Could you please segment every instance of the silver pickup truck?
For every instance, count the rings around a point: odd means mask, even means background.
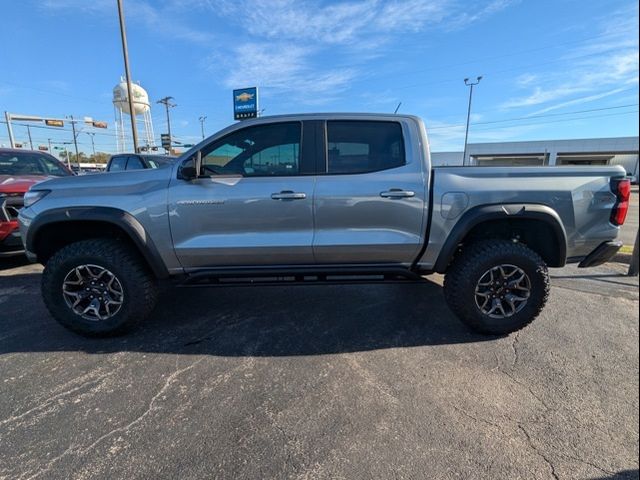
[[[168,168],[55,179],[37,184],[25,195],[25,206],[19,213],[22,237],[28,257],[45,265],[41,290],[50,313],[63,325],[84,335],[103,335],[122,331],[152,313],[161,283],[204,285],[260,284],[272,282],[415,281],[432,272],[445,273],[444,296],[452,311],[469,327],[488,334],[505,334],[523,328],[539,314],[549,295],[548,267],[562,267],[567,262],[578,262],[585,268],[610,260],[622,244],[615,240],[628,208],[630,187],[622,167],[431,167],[427,132],[420,118],[406,115],[362,114],[310,114],[266,117],[234,124],[196,145]]]

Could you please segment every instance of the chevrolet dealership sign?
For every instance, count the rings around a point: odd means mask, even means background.
[[[237,120],[244,120],[257,117],[258,111],[258,91],[257,87],[251,87],[249,88],[237,89],[233,91],[233,97],[234,119]]]

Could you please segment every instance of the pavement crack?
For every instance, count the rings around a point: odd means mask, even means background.
[[[470,414],[464,410],[460,408],[455,405],[452,405],[453,409],[457,412],[466,417],[476,422],[483,423],[492,427],[496,428],[502,432],[502,427],[497,424],[494,423],[484,419],[476,417]]]
[[[168,377],[164,384],[157,393],[153,396],[144,412],[126,425],[117,428],[103,435],[88,446],[81,449],[79,453],[85,454],[104,440],[119,432],[126,432],[131,428],[143,421],[152,411],[158,398],[166,392],[174,381],[182,374],[190,370],[204,360],[204,356],[202,358],[186,367],[177,370]]]
[[[534,398],[545,408],[547,412],[554,411],[546,402],[541,396],[535,393],[531,386],[517,379],[510,373],[501,369],[499,371],[509,378],[515,383],[520,386],[526,389],[530,394]]]
[[[35,473],[29,476],[26,480],[30,480],[42,475],[48,472],[53,468],[54,464],[64,457],[72,451],[73,451],[73,446],[70,446],[63,452],[57,456],[47,461],[46,465]],[[18,478],[25,478],[23,474]]]
[[[512,366],[513,368],[518,363],[519,357],[518,347],[520,331],[517,331],[513,336],[513,340],[511,344],[511,348],[513,353],[513,357]]]
[[[560,480],[560,479],[555,469],[555,466],[543,452],[535,446],[530,435],[521,423],[518,423],[517,426],[520,431],[524,434],[530,447],[539,457],[543,459],[550,469],[551,476],[556,480]]]
[[[505,370],[501,367],[501,363],[498,357],[494,351],[494,355],[496,362],[496,366],[491,370],[496,371],[506,376],[514,383],[526,389],[530,394],[534,398],[548,411],[554,411],[546,402],[541,396],[535,393],[531,386],[519,380],[513,375],[509,372]],[[518,342],[518,338],[516,333],[516,337],[511,345],[514,353],[514,360],[512,364],[512,368],[517,363],[518,357],[518,352],[516,346]]]
[[[43,410],[51,406],[60,399],[75,393],[83,389],[89,385],[94,385],[100,383],[107,377],[113,375],[114,371],[86,381],[77,386],[53,395],[34,407],[17,415],[12,415],[0,421],[0,426],[1,426],[19,421],[32,414]]]
[[[595,469],[599,471],[608,475],[615,475],[615,472],[608,470],[597,465],[593,463],[580,458],[565,454],[560,454],[564,457],[568,459],[573,460],[586,465],[590,466]]]
[[[347,362],[352,369],[361,376],[365,383],[380,393],[381,397],[385,398],[391,405],[397,405],[399,402],[398,398],[393,394],[389,385],[381,381],[368,369],[361,364],[357,359],[352,356],[347,356],[346,358]]]
[[[132,421],[125,425],[114,429],[103,435],[86,447],[74,448],[70,446],[61,454],[47,462],[46,468],[42,469],[27,478],[27,480],[31,480],[38,477],[47,472],[52,468],[55,463],[70,454],[84,455],[94,448],[103,441],[117,433],[122,432],[127,432],[132,428],[144,420],[154,409],[156,401],[166,392],[174,381],[182,374],[190,370],[203,361],[205,357],[202,358],[186,367],[181,369],[177,369],[168,377],[163,385],[160,389],[151,399],[144,412],[137,417]]]

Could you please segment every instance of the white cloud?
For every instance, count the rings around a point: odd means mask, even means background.
[[[307,104],[320,104],[329,100],[328,95],[334,95],[342,90],[352,79],[355,73],[350,68],[334,69],[326,69],[322,72],[314,71],[308,57],[310,53],[309,49],[288,43],[279,43],[262,42],[242,44],[233,49],[231,55],[225,55],[211,63],[211,71],[226,71],[227,73],[223,80],[224,85],[228,88],[232,88],[244,85],[258,85],[262,88],[268,88],[274,93],[292,92],[298,101],[303,101]]]
[[[565,107],[579,104],[586,103],[611,96],[622,92],[630,90],[629,88],[618,88],[600,93],[581,97],[577,98],[567,101],[556,104],[536,111],[531,113],[530,116],[537,115],[560,109]]]
[[[246,33],[246,40],[216,54],[209,67],[213,72],[221,74],[222,83],[227,87],[245,84],[255,84],[282,90],[292,94],[306,104],[316,104],[330,100],[326,95],[335,95],[346,88],[351,80],[360,74],[358,65],[365,65],[379,55],[378,49],[401,35],[407,35],[430,27],[445,26],[449,23],[468,25],[502,9],[511,4],[513,0],[495,0],[483,5],[472,17],[464,17],[469,6],[453,0],[355,0],[332,3],[304,0],[223,0],[215,3],[205,0],[189,0],[190,7],[207,8]],[[324,56],[322,69],[313,65],[320,56]],[[339,66],[327,65],[327,56],[334,58]]]
[[[167,15],[168,11],[173,10],[175,6],[170,3],[162,7],[158,7],[146,1],[140,0],[130,0],[124,4],[124,11],[127,22],[142,24],[152,32],[193,43],[208,45],[213,44],[214,37],[211,33],[195,30],[189,25],[183,22],[174,15]],[[39,5],[46,10],[58,14],[63,14],[67,12],[80,12],[92,15],[113,15],[113,19],[117,19],[117,7],[115,1],[111,0],[45,0]],[[167,18],[172,19],[167,22]]]
[[[531,85],[539,80],[539,75],[528,73],[521,75],[517,78],[516,79],[516,83],[518,86],[525,87]]]
[[[125,9],[128,22],[145,26],[151,32],[199,45],[217,49],[204,64],[224,87],[254,84],[291,94],[307,105],[328,101],[328,95],[339,95],[355,77],[361,74],[360,69],[382,55],[381,47],[427,28],[460,29],[498,12],[518,0],[482,0],[472,5],[458,0],[343,0],[330,3],[324,0],[169,0],[157,3],[150,0],[126,0]],[[97,15],[116,15],[115,2],[111,0],[43,0],[42,8],[57,13],[76,11]],[[211,32],[195,29],[184,20],[195,13],[212,17],[211,22],[234,26],[240,32],[225,38],[229,29],[217,29],[215,37]],[[327,56],[335,59],[336,63],[327,66]],[[317,65],[321,56],[322,66]]]
[[[505,109],[524,108],[558,102],[530,114],[538,114],[577,104],[586,103],[617,94],[627,90],[638,84],[638,7],[615,12],[595,30],[600,33],[589,44],[574,49],[564,56],[565,63],[555,71],[550,71],[545,75],[527,73],[516,80],[516,86],[529,92],[507,100],[500,106]]]
[[[468,3],[464,3],[466,8],[449,23],[448,28],[453,29],[459,29],[467,26],[472,23],[478,22],[511,6],[517,0],[493,0],[486,5],[475,11],[465,11],[470,9]]]

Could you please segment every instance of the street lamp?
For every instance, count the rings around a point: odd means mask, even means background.
[[[93,156],[95,157],[96,153],[95,148],[94,138],[95,136],[95,132],[83,132],[90,136],[91,140]],[[95,162],[95,159],[94,160]]]
[[[473,87],[479,84],[483,77],[478,75],[475,82],[470,82],[469,78],[465,78],[464,81],[465,85],[470,87],[468,107],[466,126],[464,146],[463,159],[463,165],[467,164],[466,163],[467,146],[470,118],[471,107],[472,101]]]

